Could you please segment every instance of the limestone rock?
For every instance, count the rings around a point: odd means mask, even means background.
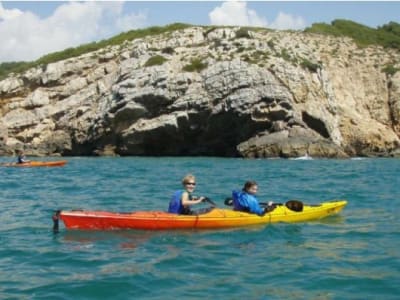
[[[12,74],[0,82],[0,155],[12,155],[16,148],[23,147],[27,154],[42,155],[205,155],[259,157],[294,157],[308,155],[318,157],[378,156],[398,156],[400,144],[400,73],[386,74],[382,69],[389,63],[399,68],[400,54],[394,50],[373,46],[359,48],[351,39],[296,32],[245,29],[237,27],[208,29],[201,27],[192,27],[162,35],[149,36],[102,49],[76,57],[31,69],[21,74]],[[155,65],[146,65],[153,56],[162,56],[165,60]]]

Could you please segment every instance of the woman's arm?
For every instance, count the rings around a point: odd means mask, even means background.
[[[197,199],[193,200],[189,200],[189,193],[185,191],[184,193],[183,191],[182,198],[182,205],[187,206],[196,204],[201,203],[204,198],[205,197],[201,197]]]
[[[264,209],[260,207],[259,203],[256,197],[248,194],[245,194],[244,197],[246,201],[250,212],[259,215],[263,215],[264,213]]]

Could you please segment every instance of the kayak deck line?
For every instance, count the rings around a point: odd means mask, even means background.
[[[67,229],[102,230],[132,229],[149,230],[197,229],[211,229],[240,227],[263,224],[268,224],[282,222],[288,223],[301,222],[316,220],[339,213],[347,204],[347,200],[334,200],[336,201],[324,202],[317,205],[304,205],[302,212],[294,211],[285,206],[278,206],[273,210],[262,216],[223,208],[214,208],[204,214],[190,215],[179,215],[161,211],[145,211],[123,212],[93,211],[83,210],[57,211],[53,218],[55,222],[61,219]]]

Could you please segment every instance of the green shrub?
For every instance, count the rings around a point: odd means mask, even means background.
[[[192,59],[190,64],[184,66],[182,70],[188,72],[199,72],[207,67],[207,63],[203,63],[201,59]]]
[[[205,28],[208,28],[204,34],[205,37],[210,33],[218,28],[219,27],[213,26],[210,26]]]
[[[155,26],[143,29],[133,30],[122,33],[106,40],[103,40],[82,45],[75,48],[69,48],[62,51],[51,53],[43,56],[37,60],[32,62],[20,62],[4,63],[0,64],[0,80],[5,78],[10,73],[22,73],[30,68],[48,64],[74,57],[110,46],[120,45],[126,41],[129,41],[144,37],[166,33],[187,28],[193,26],[188,24],[178,23],[174,23],[163,27]]]
[[[395,22],[389,22],[389,23],[382,26],[383,27],[378,27],[378,30],[383,31],[394,34],[398,36],[400,36],[400,24],[399,24]]]
[[[396,72],[400,70],[400,69],[395,67],[392,65],[387,65],[381,70],[388,75],[389,75],[393,76]]]
[[[307,32],[325,34],[337,36],[345,36],[350,37],[360,46],[367,46],[373,44],[380,45],[384,47],[400,49],[400,24],[393,22],[391,22],[376,29],[347,20],[342,20],[334,20],[331,24],[321,23],[316,23],[303,31]]]
[[[8,74],[13,73],[19,73],[24,71],[28,69],[32,66],[32,63],[28,62],[5,62],[0,64],[0,80],[5,78]]]
[[[255,59],[267,59],[269,54],[266,50],[266,52],[259,50],[257,50],[252,53],[252,57]]]
[[[144,66],[147,67],[157,65],[161,65],[168,60],[164,57],[160,55],[156,55],[148,59]]]
[[[287,49],[282,49],[280,55],[283,59],[287,61],[291,61],[291,57],[290,54],[289,54]]]
[[[274,49],[275,45],[275,44],[273,40],[269,40],[267,43],[268,46],[272,49]]]
[[[324,34],[336,36],[340,36],[343,35],[338,29],[331,25],[324,23],[315,23],[310,27],[309,27],[304,30],[305,32],[314,33]]]
[[[251,37],[249,33],[249,29],[245,27],[241,27],[243,28],[238,29],[235,34],[236,38],[246,38],[250,39]]]
[[[314,73],[318,71],[318,70],[321,66],[319,64],[313,63],[306,59],[302,59],[302,60],[300,64],[304,69],[308,69],[309,71],[314,72]]]
[[[249,63],[253,63],[252,59],[250,58],[248,54],[245,54],[241,56],[241,60]]]

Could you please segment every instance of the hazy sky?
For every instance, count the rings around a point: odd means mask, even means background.
[[[329,23],[335,19],[348,19],[372,27],[376,27],[392,21],[400,23],[400,1],[394,1],[240,1],[126,1],[122,2],[112,1],[0,1],[0,63],[8,61],[34,60],[45,54],[86,43],[110,37],[124,31],[158,25],[163,25],[178,22],[200,25],[241,25],[265,27],[277,29],[303,29],[317,22]]]

